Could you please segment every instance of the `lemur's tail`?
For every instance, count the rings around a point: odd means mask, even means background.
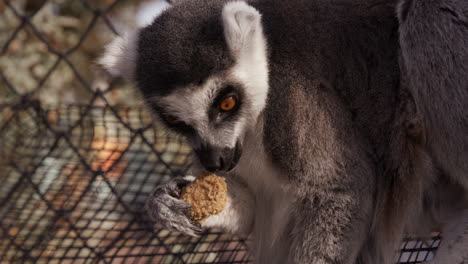
[[[405,228],[423,211],[424,192],[427,188],[427,183],[432,181],[432,176],[437,174],[436,168],[456,182],[464,186],[468,191],[468,0],[398,0],[397,11],[399,26],[401,85],[406,88],[401,90],[400,103],[387,157],[387,167],[379,193],[375,231],[374,246],[378,255],[372,257],[382,263],[395,263],[395,256]]]
[[[400,0],[397,10],[400,27],[401,67],[415,104],[416,110],[421,117],[426,135],[426,146],[431,153],[436,166],[453,179],[468,188],[468,1],[464,0]]]

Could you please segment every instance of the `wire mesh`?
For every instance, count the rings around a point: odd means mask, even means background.
[[[190,237],[153,226],[146,216],[143,206],[147,195],[156,185],[176,175],[183,175],[190,165],[191,152],[181,139],[159,128],[142,109],[121,107],[117,108],[103,107],[69,106],[61,108],[47,109],[30,106],[12,112],[11,107],[3,107],[2,116],[11,116],[2,122],[2,168],[0,194],[1,239],[0,246],[0,262],[48,262],[121,263],[237,263],[250,261],[243,240],[214,231],[208,232],[198,239]]]
[[[432,233],[430,238],[423,239],[419,238],[406,238],[404,242],[401,244],[399,257],[398,262],[401,263],[409,263],[413,264],[417,263],[421,263],[425,261],[429,261],[433,259],[442,239],[441,234],[437,232]]]
[[[141,1],[105,0],[101,1],[41,0],[2,0],[0,6],[0,161],[0,263],[252,263],[252,258],[247,251],[248,241],[216,230],[208,230],[198,239],[175,232],[170,232],[149,221],[143,209],[145,198],[156,185],[178,175],[184,175],[191,165],[192,154],[182,138],[165,131],[139,104],[139,100],[123,82],[111,79],[92,64],[101,51],[104,44],[125,28],[119,20],[112,19],[112,14],[124,20],[130,16],[121,10],[135,10],[135,5]],[[400,263],[419,263],[432,257],[440,242],[438,233],[430,241],[410,240],[403,242],[399,259]]]

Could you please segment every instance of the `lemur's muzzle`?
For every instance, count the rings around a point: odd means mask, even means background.
[[[229,171],[233,169],[237,164],[240,158],[242,151],[241,144],[236,144],[235,148],[223,148],[217,147],[210,145],[205,145],[200,148],[194,150],[198,157],[201,163],[206,170],[210,172],[223,171]]]

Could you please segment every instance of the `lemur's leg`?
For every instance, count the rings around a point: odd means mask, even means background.
[[[281,168],[290,192],[295,201],[290,216],[290,231],[285,235],[291,240],[288,263],[335,264],[354,264],[371,230],[371,223],[373,215],[376,183],[375,169],[370,157],[367,143],[352,123],[351,116],[329,83],[319,80],[312,80],[292,71],[285,75],[281,66],[272,65],[272,81],[279,89],[269,97],[270,103],[276,107],[267,110],[265,127],[266,148],[271,155],[273,163]],[[284,136],[284,131],[276,127],[287,127],[293,136]],[[283,118],[276,118],[282,114]]]
[[[328,195],[314,198],[311,197],[297,202],[292,220],[293,222],[291,235],[292,241],[288,263],[299,263],[326,264],[340,263],[341,264],[354,264],[367,235],[367,229],[370,225],[369,219],[370,215],[371,202],[364,203],[359,199],[359,195],[345,192],[332,192]]]

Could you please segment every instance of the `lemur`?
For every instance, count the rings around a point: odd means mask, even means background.
[[[187,213],[189,206],[178,198],[181,188],[193,180],[198,171],[155,187],[146,204],[148,215],[170,229],[197,236],[204,228],[218,227],[233,233],[252,235],[256,263],[368,263],[392,263],[403,234],[414,230],[411,223],[417,222],[419,227],[441,225],[455,219],[460,222],[445,233],[450,235],[456,226],[461,236],[446,237],[436,260],[440,263],[464,263],[468,257],[468,223],[465,199],[468,188],[468,1],[464,0],[264,0],[242,1],[220,0],[178,0],[149,25],[118,38],[108,46],[101,62],[109,71],[120,74],[134,83],[152,112],[170,129],[185,136],[196,154],[199,168],[224,176],[228,184],[228,204],[222,213],[210,217],[200,225],[192,222]]]

